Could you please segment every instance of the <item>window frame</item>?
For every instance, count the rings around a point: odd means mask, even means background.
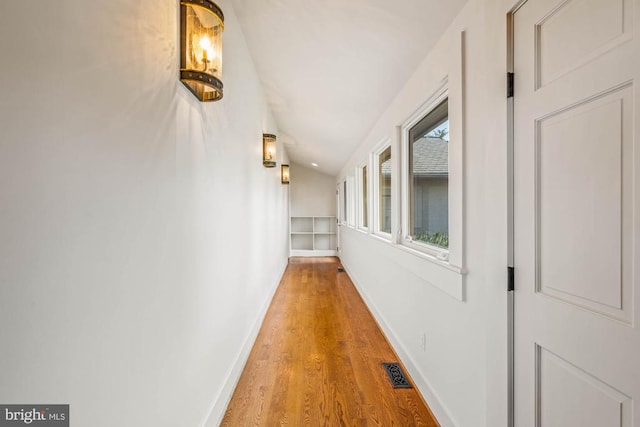
[[[347,226],[354,228],[356,227],[355,201],[356,191],[354,179],[354,176],[347,176],[346,180],[347,184]]]
[[[348,193],[347,176],[340,180],[339,194],[340,202],[340,225],[348,225]]]
[[[370,205],[371,199],[370,193],[371,187],[371,168],[368,160],[361,163],[356,169],[356,174],[355,172],[356,180],[357,194],[356,203],[357,207],[356,212],[357,217],[356,220],[356,225],[359,230],[367,232],[369,231],[371,222],[371,209]],[[363,175],[366,174],[366,188],[364,188],[364,184]],[[365,223],[365,215],[366,217],[366,226]],[[364,208],[366,205],[366,213]]]
[[[400,244],[410,248],[435,257],[440,260],[448,262],[451,249],[451,238],[449,238],[449,248],[444,248],[424,242],[416,241],[410,236],[411,196],[411,183],[409,177],[411,170],[411,166],[409,162],[411,149],[409,135],[410,130],[444,101],[449,99],[449,106],[446,119],[449,120],[449,149],[452,145],[451,124],[451,100],[446,80],[400,127],[401,131],[401,223]],[[448,233],[451,237],[451,207],[452,189],[449,181],[447,190],[448,196]],[[448,167],[450,177],[452,167],[451,152],[449,152]]]
[[[437,69],[420,88],[428,87],[425,96],[415,93],[411,95],[411,105],[408,110],[404,109],[409,103],[402,103],[394,109],[400,116],[384,117],[384,127],[380,126],[381,136],[386,136],[377,143],[367,144],[367,155],[369,160],[370,196],[368,205],[370,215],[368,236],[379,245],[387,245],[392,249],[388,254],[404,265],[415,275],[459,301],[465,301],[464,282],[467,271],[466,266],[465,245],[466,223],[471,219],[467,216],[465,199],[466,189],[465,181],[466,171],[466,163],[465,159],[467,124],[463,102],[465,98],[465,72],[464,61],[465,31],[460,31],[454,38],[451,52],[447,59],[448,63],[443,62],[443,73],[438,81]],[[435,255],[414,248],[409,245],[402,244],[401,238],[403,222],[402,218],[405,210],[402,198],[406,198],[407,184],[402,161],[405,156],[402,137],[403,124],[407,124],[412,120],[417,120],[429,111],[428,106],[435,104],[434,99],[442,91],[446,91],[448,100],[449,136],[449,198],[448,202],[449,232],[448,260],[440,259]],[[379,156],[387,147],[391,147],[392,155],[392,172],[391,203],[392,215],[391,234],[377,231],[379,227],[379,193],[378,166]]]
[[[391,173],[392,179],[391,188],[391,217],[394,209],[393,204],[394,197],[393,182],[393,171],[394,167],[393,162],[393,151],[391,138],[387,138],[382,141],[372,153],[373,157],[371,164],[372,164],[373,183],[373,193],[372,202],[369,207],[373,215],[373,234],[389,241],[392,241],[393,226],[393,222],[391,219],[391,232],[389,233],[381,230],[380,207],[380,176],[378,173],[380,165],[379,159],[381,154],[389,148],[391,151]]]

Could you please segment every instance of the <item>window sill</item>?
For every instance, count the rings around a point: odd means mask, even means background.
[[[441,259],[436,255],[428,252],[413,248],[407,245],[403,244],[397,244],[396,247],[401,250],[411,254],[419,258],[424,259],[439,266],[443,267],[456,273],[461,275],[465,274],[463,268],[453,265],[449,263],[448,259]]]
[[[384,232],[379,232],[375,233],[370,234],[369,235],[383,242],[385,242],[389,244],[392,244],[391,239],[392,238],[391,234],[383,233]]]
[[[377,234],[369,234],[362,232],[355,233],[344,233],[361,240],[366,246],[370,241],[378,242],[382,247],[386,248],[383,255],[385,259],[409,271],[421,279],[426,283],[440,290],[454,298],[460,301],[464,301],[465,297],[464,288],[464,279],[466,275],[466,269],[451,264],[447,261],[441,260],[431,255],[409,247],[399,244],[395,244],[385,237]]]

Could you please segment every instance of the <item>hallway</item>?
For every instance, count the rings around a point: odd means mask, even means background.
[[[339,262],[337,258],[292,258],[272,302],[221,425],[226,426],[267,426],[282,425],[341,426],[438,426],[416,389],[393,388],[381,364],[385,362],[400,362],[383,335],[346,273],[338,272]]]

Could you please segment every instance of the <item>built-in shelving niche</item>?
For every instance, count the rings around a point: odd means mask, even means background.
[[[335,256],[337,243],[336,232],[336,217],[330,216],[298,216],[290,218],[290,256]]]

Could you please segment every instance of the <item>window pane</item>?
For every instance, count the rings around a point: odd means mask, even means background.
[[[379,169],[378,173],[379,187],[379,223],[380,231],[391,233],[391,147],[389,147],[379,155]]]
[[[409,131],[410,157],[410,231],[412,239],[448,249],[448,155],[449,135],[448,104],[446,100],[433,110]]]
[[[362,171],[362,223],[363,227],[368,227],[368,216],[367,183],[367,166],[363,166]]]
[[[347,183],[346,179],[343,183],[343,205],[342,216],[342,220],[345,224],[347,221]]]

